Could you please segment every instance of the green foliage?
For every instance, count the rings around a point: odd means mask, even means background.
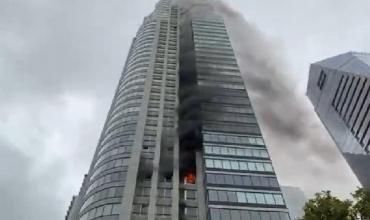
[[[303,220],[350,220],[355,218],[352,218],[351,209],[352,202],[348,200],[342,201],[336,197],[331,195],[330,191],[323,191],[320,193],[316,193],[315,198],[311,199],[305,204],[304,209],[305,214],[304,215]]]
[[[352,208],[354,213],[355,213],[363,220],[370,220],[370,192],[362,188],[358,188],[352,195],[354,199],[355,203]]]
[[[304,213],[303,220],[370,220],[370,191],[362,188],[358,188],[355,192],[351,194],[354,200],[355,201],[345,200],[343,201],[334,196],[332,196],[330,191],[323,191],[320,193],[316,193],[314,198],[309,200],[304,207]]]

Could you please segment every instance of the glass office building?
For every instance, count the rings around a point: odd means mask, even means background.
[[[370,165],[370,157],[369,153],[370,139],[370,76],[370,54],[364,53],[348,52],[313,64],[311,65],[307,90],[307,94],[314,106],[315,110],[327,129],[346,160],[363,186],[370,189],[370,175],[369,171]]]
[[[154,12],[145,19],[132,43],[130,51],[88,173],[85,177],[79,194],[73,198],[66,216],[66,220],[174,220],[178,219],[191,220],[289,220],[289,215],[273,167],[238,67],[222,16],[211,13],[198,13],[211,5],[204,4],[194,5],[190,8],[185,8],[169,0],[162,0],[157,3]]]

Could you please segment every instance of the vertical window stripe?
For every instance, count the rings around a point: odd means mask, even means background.
[[[343,115],[343,109],[347,102],[348,97],[349,93],[349,92],[351,89],[353,85],[353,82],[355,77],[351,76],[351,81],[348,87],[347,89],[346,87],[346,93],[342,104],[340,108],[340,114]]]
[[[359,101],[361,96],[362,96],[364,88],[367,82],[367,79],[365,79],[362,84],[362,86],[358,94],[355,102],[351,112],[348,119],[348,124],[351,129],[352,130],[355,123],[352,124],[351,122],[356,119],[354,118],[352,119],[353,114],[357,108],[358,104]]]
[[[332,106],[335,106],[336,102],[337,104],[338,93],[340,89],[340,88],[342,85],[343,80],[344,76],[342,74],[340,81],[336,90],[335,95],[332,102]]]
[[[360,114],[361,114],[365,103],[369,94],[370,90],[370,86],[369,86],[366,92],[364,99],[363,98],[362,103],[359,110],[357,114],[354,122],[354,126],[352,128],[352,132],[355,132],[355,128],[356,130],[355,126],[359,118]],[[360,129],[359,129],[357,130],[356,131],[356,136],[357,136]],[[362,121],[359,127],[361,127],[363,122]]]
[[[351,94],[349,102],[343,117],[346,123],[348,121],[346,120],[349,112],[350,112],[351,106],[351,105],[353,102],[354,97],[358,89],[358,85],[359,85],[361,78],[356,77],[356,82],[354,87],[353,88],[352,94]],[[354,109],[354,108],[355,107],[351,108]]]
[[[347,85],[349,77],[350,76],[346,76],[346,77],[343,87],[341,89],[340,94],[338,100],[338,101],[335,106],[335,109],[338,111],[340,103],[341,103],[343,96],[343,94]]]

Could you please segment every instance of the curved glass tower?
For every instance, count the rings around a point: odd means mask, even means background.
[[[170,0],[160,0],[153,13],[145,18],[133,41],[100,138],[88,173],[84,179],[79,195],[74,197],[67,213],[66,220],[145,220],[195,219],[226,220],[287,220],[289,216],[272,165],[236,62],[226,28],[221,17],[203,9],[208,4],[195,4],[191,7],[183,8]]]

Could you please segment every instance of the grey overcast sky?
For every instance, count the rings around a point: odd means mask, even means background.
[[[36,220],[63,219],[72,195],[78,192],[83,176],[87,171],[101,129],[132,39],[144,16],[152,11],[156,0],[139,0],[135,1],[119,0],[1,0],[0,5],[0,212],[6,220]],[[280,65],[284,67],[286,82],[294,84],[295,92],[302,101],[302,108],[313,119],[309,126],[327,146],[332,155],[326,159],[324,156],[307,155],[307,149],[300,147],[301,143],[297,143],[296,148],[284,148],[278,144],[292,144],[292,140],[275,140],[267,138],[267,143],[271,143],[270,151],[280,182],[284,185],[295,185],[301,187],[308,197],[322,189],[332,189],[337,196],[346,197],[358,183],[315,115],[312,107],[304,96],[307,79],[309,64],[333,55],[349,51],[370,51],[370,1],[366,0],[349,1],[345,0],[313,0],[307,1],[285,0],[278,1],[266,0],[227,0],[226,2],[241,13],[246,19],[274,48],[275,56],[279,56]],[[266,137],[275,131],[266,129]]]

